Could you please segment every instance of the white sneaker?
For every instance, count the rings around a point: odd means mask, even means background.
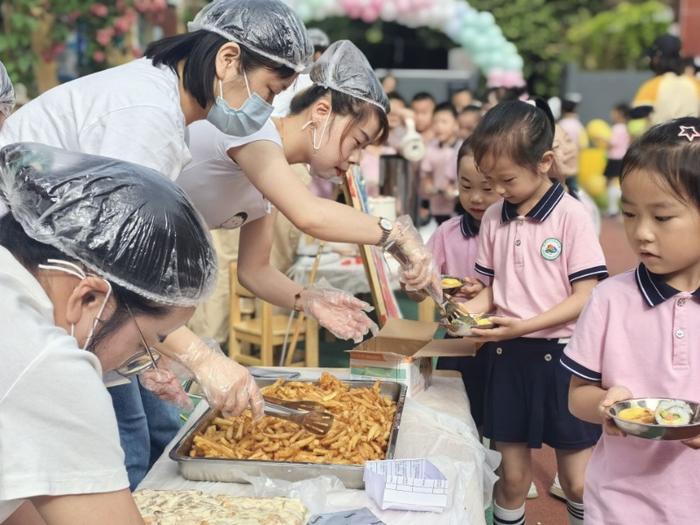
[[[560,484],[559,478],[557,474],[549,490],[550,494],[555,497],[562,500],[566,501],[566,497],[562,488]]]
[[[533,499],[538,498],[539,495],[537,489],[536,485],[532,481],[528,492],[527,499]]]

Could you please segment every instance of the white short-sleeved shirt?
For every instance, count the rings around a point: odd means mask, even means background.
[[[588,381],[600,383],[602,387],[625,386],[637,397],[667,397],[700,401],[700,289],[693,293],[679,292],[641,265],[636,269],[610,278],[596,288],[578,320],[574,334],[561,359],[562,365],[574,374]],[[700,499],[697,494],[700,483],[700,453],[685,446],[681,442],[648,440],[632,437],[620,437],[603,434],[587,466],[584,500],[587,524],[696,524],[700,515]]]
[[[476,270],[483,275],[491,277],[496,315],[521,319],[529,319],[550,310],[571,295],[573,282],[591,277],[604,278],[607,274],[604,255],[590,217],[582,204],[567,193],[556,181],[525,217],[517,215],[517,206],[504,201],[498,202],[489,207],[482,218]],[[526,334],[532,338],[563,338],[571,336],[576,322]]]
[[[273,103],[274,110],[272,116],[275,117],[286,117],[290,112],[290,108],[291,102],[296,95],[301,92],[312,86],[313,82],[310,78],[310,74],[300,74],[290,86],[285,90],[281,92],[274,98]]]
[[[223,133],[207,121],[198,121],[189,126],[189,139],[192,161],[184,170],[176,182],[188,195],[211,229],[221,228],[233,229],[263,217],[271,211],[271,205],[250,181],[244,172],[228,155],[228,150],[250,143],[260,141],[269,141],[282,148],[281,137],[272,120],[268,120],[261,130],[247,137],[232,137]]]
[[[156,170],[174,180],[190,159],[185,133],[185,118],[180,105],[178,75],[166,66],[154,67],[149,59],[143,58],[71,81],[53,88],[25,105],[7,119],[0,131],[0,147],[15,142],[37,142],[64,149],[114,158],[143,165]]]
[[[12,514],[26,498],[43,495],[61,495],[111,492],[128,488],[129,484],[111,399],[103,383],[101,366],[96,356],[77,347],[76,340],[54,324],[52,303],[36,279],[4,248],[0,247],[0,362],[0,512],[0,523]]]

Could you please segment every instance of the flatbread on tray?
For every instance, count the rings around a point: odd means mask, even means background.
[[[133,494],[135,500],[147,525],[305,525],[308,512],[300,500],[277,497],[273,498],[247,498],[208,493],[192,490],[175,491],[169,490],[141,490]]]

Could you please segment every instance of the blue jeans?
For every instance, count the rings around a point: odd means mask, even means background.
[[[181,425],[178,408],[163,401],[141,386],[135,377],[129,384],[109,388],[118,424],[121,445],[125,455],[125,464],[128,474],[131,491],[135,489],[178,431]]]

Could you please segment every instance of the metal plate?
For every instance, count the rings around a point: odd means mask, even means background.
[[[608,413],[613,419],[617,427],[627,434],[646,439],[657,440],[686,440],[700,436],[700,404],[690,401],[665,398],[635,398],[615,403],[608,409]],[[672,426],[668,425],[648,424],[631,421],[619,417],[619,413],[626,408],[637,407],[647,408],[654,413],[660,401],[680,401],[689,405],[692,411],[691,419],[689,424]]]
[[[296,481],[327,475],[337,476],[347,489],[364,489],[363,477],[364,467],[360,465],[345,465],[228,459],[222,458],[193,458],[188,455],[195,435],[206,429],[218,412],[210,408],[200,417],[186,434],[178,441],[169,454],[170,458],[179,463],[179,471],[186,480],[199,481],[247,483],[242,475]],[[385,459],[393,459],[406,395],[406,387],[398,383],[381,381],[381,395],[388,396],[398,404],[392,425]],[[342,382],[353,388],[372,388],[374,381],[351,380]],[[256,379],[257,384],[262,388],[275,382],[271,379]]]

